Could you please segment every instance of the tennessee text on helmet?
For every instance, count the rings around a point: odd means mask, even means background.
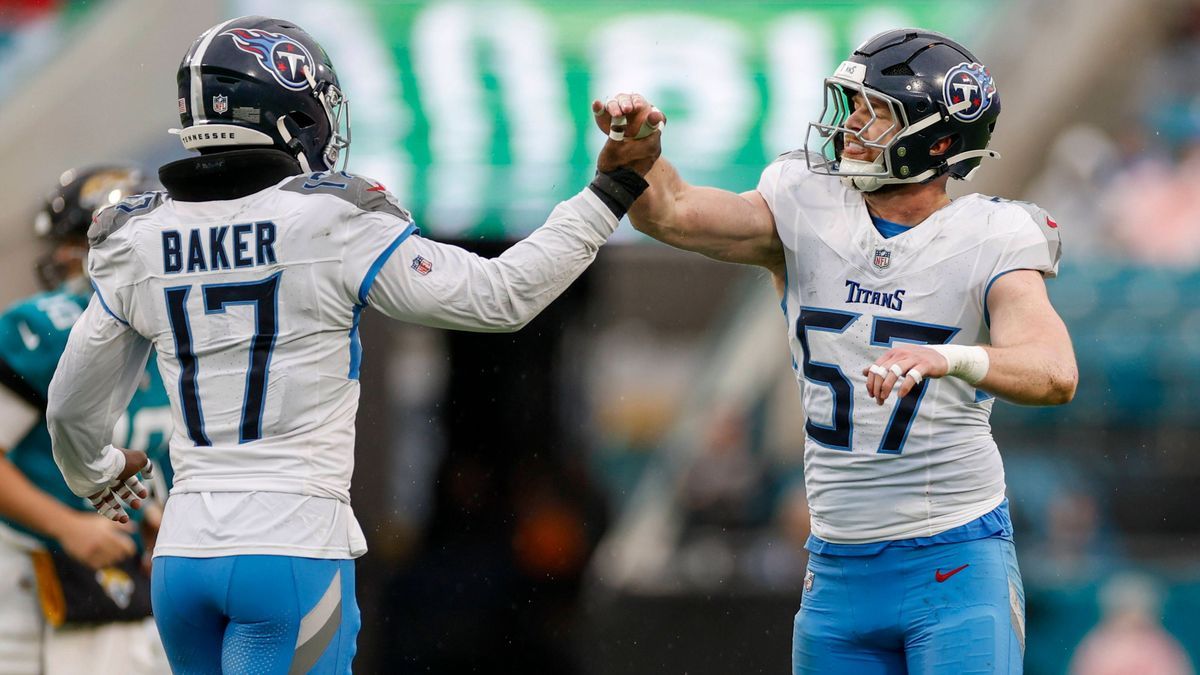
[[[984,157],[999,157],[998,153],[986,148],[1000,111],[1000,101],[992,75],[967,49],[942,34],[915,29],[899,29],[882,33],[867,40],[825,82],[825,106],[820,120],[809,125],[807,158],[812,172],[843,177],[845,184],[862,191],[872,191],[889,184],[922,183],[947,173],[958,179],[969,179]],[[873,162],[842,158],[847,138],[862,146],[880,151]],[[866,121],[859,129],[847,125],[855,110],[855,98],[864,108]],[[952,140],[946,152],[931,154],[933,145],[945,138]]]
[[[178,133],[185,148],[203,153],[238,147],[276,147],[295,157],[305,172],[331,170],[341,158],[345,167],[350,143],[349,103],[340,88],[337,75],[327,54],[307,32],[287,21],[257,16],[244,16],[220,23],[198,37],[182,60],[178,73],[180,119],[183,127]]]

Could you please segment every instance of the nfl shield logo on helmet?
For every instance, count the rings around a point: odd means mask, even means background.
[[[880,270],[886,269],[890,266],[891,254],[890,250],[879,248],[874,251],[873,265]]]
[[[943,92],[945,102],[948,107],[968,101],[968,107],[952,114],[958,119],[967,122],[975,121],[991,106],[996,93],[995,84],[987,68],[981,64],[963,62],[949,70],[944,77]]]
[[[215,114],[222,114],[228,112],[228,97],[224,95],[214,95],[212,103],[212,107]]]

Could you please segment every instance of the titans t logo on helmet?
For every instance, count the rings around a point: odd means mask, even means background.
[[[297,91],[305,89],[309,85],[302,69],[306,66],[315,71],[316,65],[309,51],[300,43],[285,35],[264,30],[236,28],[222,33],[231,37],[238,49],[256,56],[260,66],[272,74],[277,82],[288,89]]]
[[[947,107],[966,100],[970,101],[971,106],[953,114],[956,118],[968,122],[978,119],[991,105],[996,92],[995,84],[986,67],[981,64],[964,62],[948,70],[944,80],[943,93]]]

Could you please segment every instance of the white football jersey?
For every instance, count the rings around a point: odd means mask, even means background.
[[[515,330],[532,318],[584,270],[618,221],[589,189],[558,206],[541,229],[493,260],[419,237],[409,216],[379,184],[341,172],[293,176],[272,187],[238,199],[200,202],[177,201],[162,193],[146,193],[103,212],[92,228],[89,268],[98,293],[73,333],[51,389],[55,457],[76,494],[84,494],[120,466],[93,454],[109,440],[93,434],[89,416],[112,409],[109,400],[97,401],[88,380],[109,374],[111,391],[122,392],[126,365],[111,363],[123,349],[132,363],[140,344],[152,343],[171,399],[175,430],[170,450],[176,476],[156,554],[192,556],[261,553],[332,557],[360,554],[366,549],[349,505],[360,367],[359,318],[369,305],[392,317],[426,325],[488,331]]]
[[[900,401],[893,395],[881,407],[868,395],[862,371],[896,343],[973,345],[990,343],[986,299],[992,283],[1006,272],[1028,268],[1054,277],[1061,252],[1056,223],[1034,205],[974,195],[958,198],[914,228],[886,240],[875,228],[861,193],[844,186],[837,178],[811,173],[801,152],[779,158],[764,171],[758,189],[771,210],[785,251],[787,280],[783,303],[791,351],[806,415],[805,475],[814,535],[832,543],[853,544],[931,536],[974,520],[998,506],[1005,496],[1004,470],[988,421],[994,398],[957,378],[927,379]]]

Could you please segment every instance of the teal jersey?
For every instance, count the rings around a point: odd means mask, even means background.
[[[87,501],[74,495],[67,486],[52,456],[51,441],[45,422],[44,407],[49,385],[66,344],[71,328],[90,300],[90,295],[73,293],[64,288],[36,295],[13,305],[0,318],[0,382],[40,409],[42,414],[37,424],[13,447],[8,449],[7,458],[38,487],[70,507],[83,511],[92,510]],[[126,412],[114,428],[113,445],[147,452],[166,476],[170,476],[167,451],[172,429],[170,405],[153,355]],[[0,516],[5,523],[15,529],[37,535],[18,524]],[[38,537],[50,545],[55,544],[43,537]]]

